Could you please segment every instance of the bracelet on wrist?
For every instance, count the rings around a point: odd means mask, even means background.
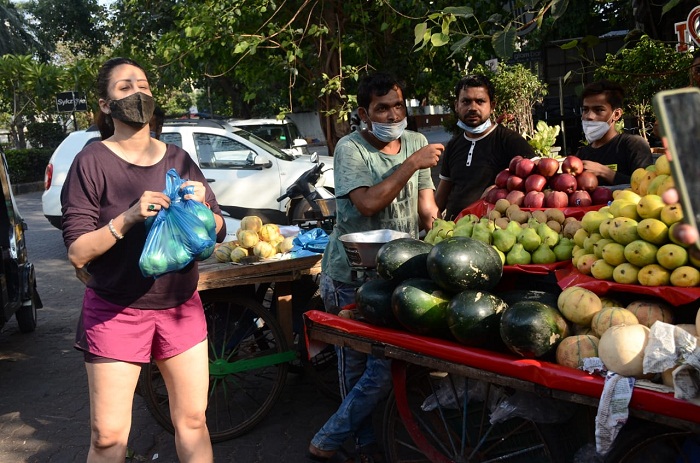
[[[113,220],[114,219],[110,220],[108,224],[108,228],[113,237],[117,240],[120,240],[124,238],[124,235],[117,232],[113,224]]]

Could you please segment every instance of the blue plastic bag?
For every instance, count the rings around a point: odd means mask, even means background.
[[[170,207],[161,209],[158,213],[148,229],[148,235],[138,263],[144,277],[156,277],[166,273],[182,269],[199,256],[209,254],[213,251],[216,236],[215,227],[204,223],[199,217],[197,206],[187,203],[196,203],[208,210],[203,204],[190,200],[185,200],[181,197],[191,191],[180,192],[180,186],[186,181],[181,179],[174,169],[170,169],[166,176],[166,187],[164,192],[171,200]],[[212,216],[211,223],[215,223]]]
[[[300,232],[293,240],[293,247],[291,251],[292,257],[297,258],[317,254],[321,254],[324,252],[329,240],[328,234],[322,228],[315,228],[310,230]]]

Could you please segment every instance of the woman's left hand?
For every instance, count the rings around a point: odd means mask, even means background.
[[[182,197],[187,200],[195,200],[201,203],[205,203],[206,190],[202,182],[188,180],[181,185],[181,190],[189,186],[193,187],[193,194],[186,194]]]

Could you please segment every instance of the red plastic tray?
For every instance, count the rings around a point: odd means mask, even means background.
[[[494,209],[495,205],[488,202],[482,199],[480,199],[463,209],[460,213],[454,220],[456,221],[468,214],[473,214],[482,217],[487,215],[490,211]],[[558,208],[563,211],[566,217],[574,217],[580,220],[586,212],[598,210],[604,206],[602,205],[593,205],[595,206],[581,207],[576,207]],[[520,208],[524,211],[544,210],[547,208]]]

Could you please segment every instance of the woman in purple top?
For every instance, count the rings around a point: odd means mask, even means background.
[[[63,235],[69,258],[86,287],[75,347],[83,351],[89,384],[91,437],[87,462],[124,462],[130,428],[133,397],[142,363],[155,359],[167,385],[178,456],[181,462],[213,462],[213,456],[205,417],[208,385],[207,331],[202,304],[197,291],[198,270],[195,263],[157,278],[146,278],[140,272],[138,262],[147,234],[144,221],[169,205],[169,199],[164,193],[166,172],[174,167],[182,179],[189,179],[183,186],[194,186],[194,193],[184,196],[208,205],[214,213],[218,241],[224,240],[225,228],[218,204],[201,171],[188,154],[178,147],[165,144],[150,136],[149,125],[155,106],[145,72],[134,60],[115,58],[104,63],[99,72],[97,83],[100,111],[96,120],[104,140],[87,146],[75,157],[62,191]]]

